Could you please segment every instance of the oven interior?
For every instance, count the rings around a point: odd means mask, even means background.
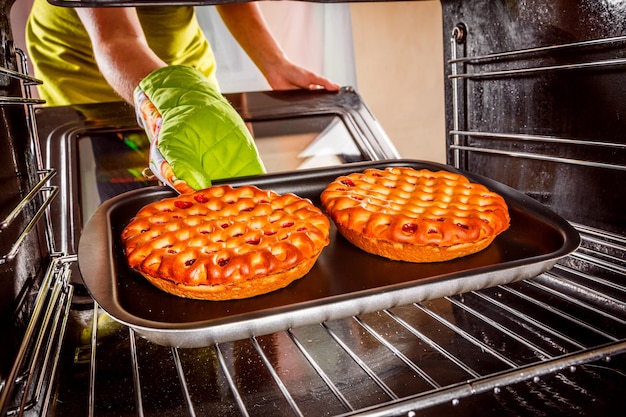
[[[0,261],[2,356],[0,364],[0,408],[2,415],[160,415],[409,415],[622,415],[626,407],[618,398],[626,379],[626,227],[624,190],[626,151],[622,118],[624,21],[620,5],[589,1],[563,2],[539,1],[532,5],[521,2],[443,0],[445,56],[448,164],[492,178],[527,193],[571,222],[581,234],[581,246],[547,272],[530,279],[277,332],[198,348],[165,347],[149,342],[103,312],[82,287],[75,254],[82,224],[101,200],[127,189],[154,185],[140,176],[142,133],[134,126],[132,109],[119,103],[88,108],[40,108],[28,91],[38,81],[28,75],[26,56],[11,47],[9,12],[12,2],[3,2],[0,112],[6,124],[0,135],[4,152],[0,155],[2,257]],[[322,153],[321,164],[398,157],[356,93],[344,90],[338,104],[319,92],[309,105],[310,96],[263,93],[230,97],[270,153],[286,117],[296,135],[288,159],[324,142],[324,137],[347,137],[345,152]],[[307,169],[307,159],[288,167]],[[93,151],[106,143],[107,154]]]

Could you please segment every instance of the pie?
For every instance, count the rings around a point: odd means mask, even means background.
[[[508,228],[510,220],[507,203],[499,194],[490,191],[483,185],[471,182],[462,175],[446,171],[417,170],[409,167],[390,167],[385,169],[370,169],[338,178],[328,185],[321,195],[322,206],[336,226],[338,231],[349,241],[364,251],[391,259],[412,262],[439,262],[473,254],[489,246],[496,236]]]
[[[313,266],[324,247],[328,245],[330,222],[323,212],[309,201],[293,194],[281,194],[251,186],[232,187],[228,185],[221,185],[151,203],[143,207],[123,230],[121,237],[128,264],[157,287],[169,293],[182,297],[209,300],[222,300],[246,298],[270,292],[284,287],[308,273]]]

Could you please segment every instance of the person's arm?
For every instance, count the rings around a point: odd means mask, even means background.
[[[166,65],[151,49],[147,43],[135,9],[129,8],[106,9],[79,9],[79,15],[90,37],[94,54],[100,70],[108,82],[122,97],[135,106],[138,122],[145,130],[150,143],[149,167],[160,180],[180,192],[187,192],[209,187],[215,179],[264,174],[265,169],[251,134],[240,115],[204,74],[191,66],[181,65]],[[189,87],[193,86],[193,94],[188,94]],[[191,106],[195,111],[188,111]]]
[[[335,92],[340,86],[319,75],[291,62],[273,36],[257,4],[253,3],[234,4],[217,6],[218,11],[226,26],[242,48],[261,71],[273,89],[286,89],[307,88],[311,89],[324,88]]]
[[[133,104],[133,92],[141,80],[153,71],[166,65],[149,47],[134,8],[76,8],[77,13],[90,37],[95,58],[101,72],[107,81],[120,96],[128,102]]]

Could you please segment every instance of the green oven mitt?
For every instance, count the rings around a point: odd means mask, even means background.
[[[149,168],[162,181],[182,194],[210,187],[212,180],[262,174],[265,170],[251,135],[243,120],[221,93],[207,81],[203,74],[189,66],[169,66],[154,71],[141,81],[134,93],[135,107],[139,124],[145,129],[151,142]]]

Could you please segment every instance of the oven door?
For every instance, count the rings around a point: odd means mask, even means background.
[[[57,250],[75,254],[83,225],[102,202],[116,195],[138,188],[158,185],[157,181],[147,176],[149,142],[142,129],[138,127],[133,108],[125,103],[107,103],[77,107],[45,107],[37,109],[37,122],[47,166],[56,168],[59,174],[52,180],[58,184],[62,194],[51,207],[55,233],[54,239]],[[277,91],[227,94],[226,96],[249,126],[268,172],[273,173],[329,166],[355,162],[398,158],[397,151],[358,94],[350,88],[343,88],[338,92],[316,91]]]

